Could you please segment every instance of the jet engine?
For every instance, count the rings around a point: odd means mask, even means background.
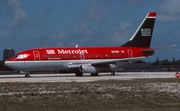
[[[79,72],[86,73],[97,73],[97,69],[93,66],[89,65],[81,65],[79,69],[81,71]]]
[[[81,65],[79,69],[81,71],[79,72],[86,73],[92,73],[105,72],[111,71],[110,67],[105,66],[101,67],[103,66],[99,66],[85,65]]]

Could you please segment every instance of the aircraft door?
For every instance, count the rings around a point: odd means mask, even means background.
[[[128,49],[127,52],[128,52],[128,56],[129,58],[133,57],[133,53],[131,49]]]
[[[33,51],[34,56],[34,60],[35,62],[39,62],[40,60],[40,55],[39,51]]]
[[[80,54],[80,59],[83,60],[85,59],[85,55],[84,54]]]

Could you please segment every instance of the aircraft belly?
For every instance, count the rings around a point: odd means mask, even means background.
[[[25,61],[6,61],[5,64],[9,67],[13,69],[19,70],[20,69],[25,67]]]
[[[67,62],[64,61],[64,62],[57,61],[59,62],[51,61],[53,62],[45,61],[40,62],[28,61],[12,61],[11,64],[12,64],[11,66],[13,67],[10,67],[17,70],[26,71],[46,71],[61,70],[66,70],[67,66]]]
[[[67,64],[66,62],[55,62],[51,61],[53,62],[46,61],[48,62],[44,61],[46,62],[26,62],[26,66],[27,70],[34,71],[46,71],[61,70],[66,70]]]

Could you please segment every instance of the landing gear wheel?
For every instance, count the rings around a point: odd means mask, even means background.
[[[83,73],[79,72],[74,74],[79,77],[83,76]]]
[[[32,77],[28,74],[26,74],[25,77],[27,78]]]
[[[98,73],[91,73],[91,76],[98,76]]]
[[[113,71],[112,70],[111,75],[115,75],[115,72]]]

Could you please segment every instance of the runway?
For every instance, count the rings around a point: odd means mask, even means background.
[[[175,75],[176,72],[119,72],[115,74],[117,75],[110,75],[110,73],[100,73],[99,76],[89,76],[91,75],[87,73],[82,77],[76,77],[75,74],[31,74],[31,76],[30,78],[26,78],[25,79],[24,74],[16,74],[0,75],[0,83],[14,82],[15,83],[26,83],[43,82],[89,82],[103,80],[123,80],[140,79],[157,78],[176,78]]]

